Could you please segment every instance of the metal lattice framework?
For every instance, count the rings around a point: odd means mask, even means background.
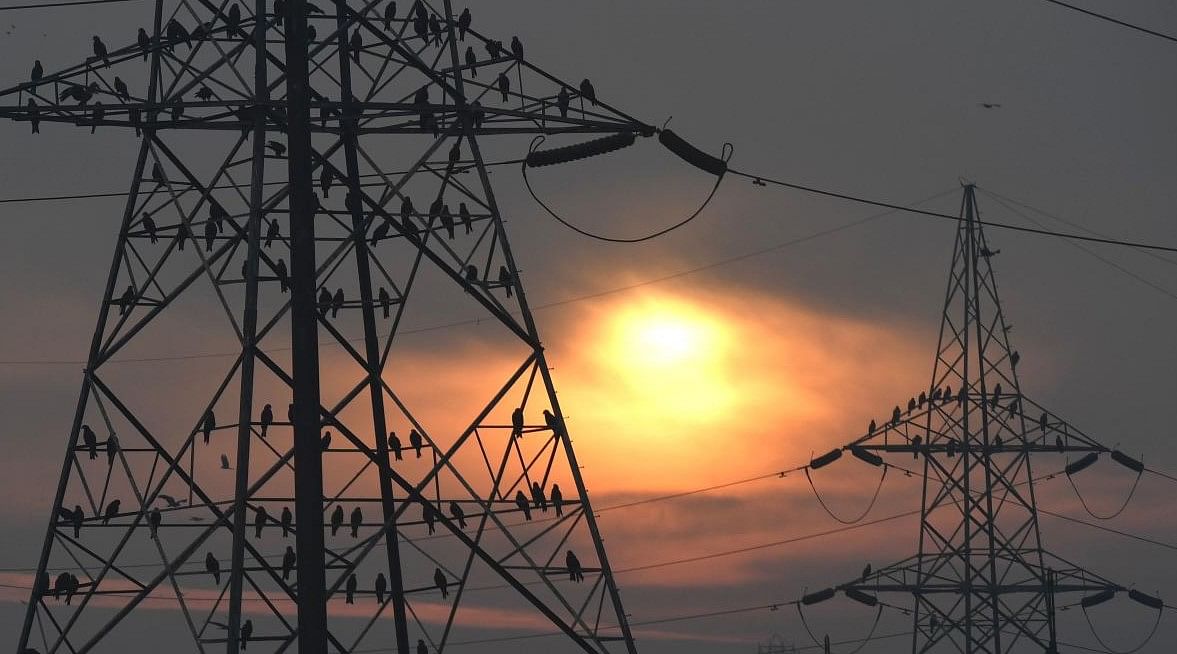
[[[564,639],[544,641],[545,651],[636,652],[491,185],[485,147],[493,135],[650,134],[651,128],[600,102],[589,82],[567,85],[528,62],[518,40],[506,46],[479,33],[449,3],[355,2],[156,0],[153,20],[130,45],[109,48],[96,37],[93,58],[55,74],[36,69],[33,80],[0,93],[0,114],[39,129],[49,123],[132,130],[142,139],[56,495],[18,651],[102,652],[120,636],[146,652],[193,642],[195,650],[335,652],[442,652],[464,634],[558,632]],[[452,307],[475,309],[494,328],[495,358],[453,351],[470,377],[495,377],[475,406],[446,394],[444,380],[397,347],[413,317]],[[179,332],[240,347],[227,366],[182,356],[160,359],[144,377],[107,364],[143,343],[171,342]]]
[[[899,407],[881,425],[872,420],[866,434],[846,446],[814,460],[812,468],[829,464],[845,451],[874,466],[888,465],[882,455],[909,456],[922,461],[924,477],[918,554],[873,571],[868,568],[860,579],[835,587],[853,599],[874,606],[877,593],[902,593],[914,596],[912,652],[935,651],[994,654],[1006,652],[1056,652],[1055,597],[1061,593],[1086,593],[1083,605],[1099,603],[1127,589],[1050,553],[1043,547],[1038,522],[1031,455],[1083,455],[1067,466],[1066,475],[1079,471],[1105,452],[1130,467],[1137,462],[1097,442],[1023,394],[1016,370],[1021,356],[1011,345],[990,259],[999,253],[989,247],[980,224],[973,185],[964,190],[935,363],[929,388]],[[834,588],[808,595],[803,605],[831,598]],[[1133,592],[1133,598],[1146,604],[1153,599]]]

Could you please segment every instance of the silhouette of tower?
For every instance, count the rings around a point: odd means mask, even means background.
[[[317,6],[304,0],[156,0],[150,24],[109,47],[95,37],[93,58],[6,90],[1,114],[40,129],[52,123],[134,131],[141,142],[111,265],[18,651],[89,652],[117,643],[150,652],[194,640],[199,651],[347,652],[383,648],[401,654],[444,651],[454,641],[553,632],[545,651],[636,652],[491,183],[495,152],[519,153],[521,136],[574,133],[625,139],[652,129],[601,102],[589,81],[568,85],[530,63],[517,39],[506,45],[476,32],[469,15],[444,2],[335,2]],[[404,337],[462,308],[484,324],[474,342],[435,332],[431,347],[405,350]],[[229,357],[160,356],[134,370],[112,362],[173,343],[186,354],[233,346]]]
[[[1140,462],[1105,447],[1024,395],[1016,373],[1020,355],[1010,344],[1010,327],[1002,311],[991,261],[1000,252],[990,248],[979,221],[973,185],[964,190],[932,379],[927,390],[895,407],[888,418],[869,427],[867,433],[850,444],[813,459],[811,469],[831,464],[846,452],[873,466],[889,465],[882,454],[922,460],[923,486],[917,555],[876,570],[866,569],[857,580],[805,595],[802,607],[830,599],[839,589],[854,600],[874,607],[878,593],[906,593],[914,598],[912,652],[936,651],[996,654],[1007,652],[1056,652],[1055,597],[1061,593],[1090,593],[1080,601],[1087,608],[1127,589],[1048,552],[1043,546],[1038,524],[1032,455],[1080,455],[1066,466],[1066,475],[1077,474],[1106,452],[1121,465],[1140,471]],[[1132,590],[1129,597],[1156,609],[1160,600]]]

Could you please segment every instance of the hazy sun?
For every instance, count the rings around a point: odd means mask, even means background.
[[[729,383],[728,357],[730,328],[695,305],[681,301],[647,298],[621,309],[611,319],[602,361],[626,387],[626,394],[634,408],[640,407],[643,418],[693,420],[718,416],[730,404],[732,392]]]

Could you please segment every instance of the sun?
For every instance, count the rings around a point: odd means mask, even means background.
[[[730,327],[697,306],[684,301],[646,298],[621,308],[611,317],[599,360],[625,388],[627,404],[645,419],[657,421],[692,421],[718,417],[731,404],[733,392],[730,382]]]

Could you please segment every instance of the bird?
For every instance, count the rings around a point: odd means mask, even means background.
[[[80,537],[80,531],[85,518],[83,510],[80,505],[75,505],[74,509],[70,514],[70,518],[73,529],[74,538],[76,539]]]
[[[977,105],[987,109],[995,109],[1000,108],[1003,106],[999,103],[981,102]]]
[[[581,96],[589,100],[593,105],[597,104],[595,89],[589,79],[585,78],[581,83],[579,88]]]
[[[275,265],[275,274],[280,284],[280,289],[281,293],[286,293],[289,289],[289,278],[286,264],[284,260],[280,258]]]
[[[531,515],[530,504],[527,497],[520,489],[516,494],[514,500],[516,505],[523,513],[526,521],[530,521],[532,519]]]
[[[202,430],[204,443],[209,444],[212,432],[216,427],[215,415],[211,409],[208,409],[204,414],[201,427]]]
[[[168,508],[179,508],[188,502],[185,500],[178,500],[171,495],[161,493],[157,496],[167,504]]]
[[[435,525],[436,515],[431,504],[423,503],[422,514],[423,520],[426,524],[429,534],[435,533]]]
[[[358,582],[356,574],[352,573],[348,578],[345,590],[346,594],[345,599],[345,604],[354,604],[354,595],[357,589]]]
[[[206,571],[212,575],[216,584],[220,585],[220,575],[221,571],[219,562],[211,552],[206,553],[205,563]]]
[[[399,438],[394,431],[390,431],[387,441],[389,449],[393,452],[395,460],[402,460],[402,444]]]
[[[150,49],[151,40],[146,31],[141,26],[137,33],[137,43],[139,48],[142,53],[142,58],[145,62],[147,58],[149,49]]]
[[[513,276],[505,265],[500,265],[498,279],[499,284],[505,291],[507,297],[509,298],[513,296],[513,283],[512,285]]]
[[[42,64],[38,58],[34,63],[30,76],[31,81],[35,83],[40,81],[43,76],[43,68]]]
[[[297,559],[293,547],[287,546],[283,555],[282,570],[282,577],[284,581],[289,579],[290,572],[295,568]]]
[[[350,520],[351,536],[354,538],[358,537],[358,532],[362,524],[363,519],[361,507],[357,506],[353,510],[350,515]]]
[[[112,466],[119,451],[119,443],[117,437],[112,434],[108,439],[106,445],[106,449],[108,461],[108,465]]]
[[[497,87],[499,90],[502,98],[502,102],[507,102],[509,98],[510,80],[504,73],[500,73],[497,78]]]
[[[321,439],[321,449],[325,452],[329,450],[331,444],[332,438],[331,432],[327,431]]]
[[[547,427],[552,430],[553,434],[557,436],[564,436],[564,430],[560,421],[551,411],[544,409],[543,414]]]
[[[110,63],[107,48],[100,38],[96,34],[92,39],[93,52],[96,58],[102,60],[105,67],[109,67]]]
[[[118,515],[120,508],[122,502],[118,499],[113,499],[107,506],[104,512],[102,520],[102,525],[108,525],[110,520]]]
[[[460,505],[455,501],[451,501],[449,508],[451,516],[456,520],[457,520],[460,528],[465,529],[467,525],[464,512]]]
[[[266,438],[268,429],[273,422],[273,412],[271,404],[267,403],[263,408],[260,417],[260,426],[261,430],[260,434],[262,438]]]
[[[157,539],[158,529],[162,523],[162,513],[158,507],[154,507],[149,512],[148,517],[148,521],[150,532],[151,539]]]
[[[1058,452],[1061,453],[1065,450],[1064,440],[1058,435],[1056,433],[1055,442],[1055,447]]]
[[[538,481],[533,481],[531,487],[531,494],[535,507],[540,509],[546,513],[548,509],[548,503],[542,487]]]
[[[463,9],[457,20],[457,24],[459,31],[459,39],[464,42],[466,34],[470,27],[472,22],[472,16],[468,7]]]
[[[321,319],[322,318],[326,318],[327,312],[330,310],[332,297],[330,292],[325,287],[321,287],[319,293],[317,300],[317,308]]]
[[[114,79],[113,86],[116,92],[117,97],[124,102],[129,101],[129,90],[124,80],[117,76]]]
[[[512,426],[512,435],[515,437],[520,437],[523,435],[523,431],[525,424],[523,407],[517,407],[512,412],[511,418]]]
[[[464,57],[465,59],[465,64],[470,68],[472,77],[477,77],[477,62],[478,64],[477,56],[472,46],[467,46]]]
[[[416,650],[416,654],[429,654],[428,648],[423,639],[419,639],[417,643]]]
[[[253,624],[251,619],[246,619],[241,627],[240,636],[240,642],[243,650],[247,648],[247,644],[253,633]]]
[[[31,97],[27,99],[27,104],[31,133],[36,134],[40,133],[39,124],[40,126],[40,120],[38,117],[37,104],[35,100]],[[139,135],[137,131],[137,136]]]
[[[341,505],[336,505],[336,506],[331,516],[330,527],[332,536],[336,536],[343,523],[344,517],[344,511]]]
[[[277,219],[272,219],[268,224],[264,245],[267,248],[271,247],[275,239],[279,238],[280,234],[280,225]]]
[[[254,525],[255,529],[255,538],[260,539],[264,528],[269,520],[269,516],[264,506],[260,506],[256,508]]]
[[[220,454],[220,465],[222,470],[232,470],[229,459],[226,454]]]
[[[558,484],[553,484],[550,494],[549,500],[555,511],[557,516],[563,516],[563,499],[562,492]]]
[[[872,567],[870,563],[867,563],[863,570],[861,576],[863,580],[869,577],[872,571]]]
[[[201,100],[206,101],[210,100],[213,96],[212,90],[208,87],[202,85],[194,94],[197,98]]]
[[[241,10],[238,4],[234,3],[230,8],[226,17],[226,24],[230,35],[236,35],[239,29],[241,17]]]
[[[171,48],[173,50],[176,43],[183,42],[191,49],[191,36],[179,21],[173,18],[167,23],[165,32]]]
[[[584,579],[583,569],[580,562],[572,550],[567,550],[566,557],[566,566],[568,569],[570,581],[582,582]]]
[[[281,516],[281,526],[284,538],[288,537],[291,528],[293,523],[293,513],[289,507],[284,507]]]
[[[81,429],[83,441],[88,451],[90,460],[97,459],[97,439],[96,435],[90,427],[84,424]]]
[[[391,22],[395,19],[396,9],[396,1],[389,1],[386,5],[383,14],[384,28],[387,32],[391,30]]]
[[[567,118],[570,102],[570,95],[568,92],[567,87],[562,86],[556,97],[557,105],[562,118]]]
[[[421,452],[423,445],[423,439],[421,434],[414,428],[410,430],[409,439],[411,447],[415,450],[417,458],[421,458]]]
[[[353,61],[358,64],[360,55],[363,48],[363,38],[358,30],[352,34],[349,44]]]
[[[379,604],[383,604],[384,600],[384,595],[387,588],[387,581],[383,573],[378,573],[378,574],[375,580],[374,586],[376,598]]]
[[[515,58],[522,61],[524,50],[523,45],[518,36],[513,36],[510,45],[510,49]]]
[[[286,150],[286,146],[280,142],[272,140],[268,140],[266,146],[269,149],[278,157],[283,157]]]
[[[345,301],[344,291],[340,288],[338,288],[332,297],[331,304],[331,310],[332,318],[336,318],[340,309],[343,308]]]
[[[433,36],[434,45],[440,45],[442,41],[443,30],[440,22],[436,14],[429,15],[428,24],[429,29]]]
[[[443,599],[448,597],[448,581],[444,574],[439,568],[435,568],[435,571],[433,579],[436,586],[441,592]]]
[[[995,250],[990,250],[987,246],[982,246],[979,252],[981,256],[988,259],[1001,253],[1001,249]]]
[[[872,435],[876,431],[877,427],[876,421],[872,419],[868,426],[868,435]]]
[[[96,101],[92,106],[91,127],[91,134],[95,133],[97,125],[104,119],[104,109],[101,102]]]

